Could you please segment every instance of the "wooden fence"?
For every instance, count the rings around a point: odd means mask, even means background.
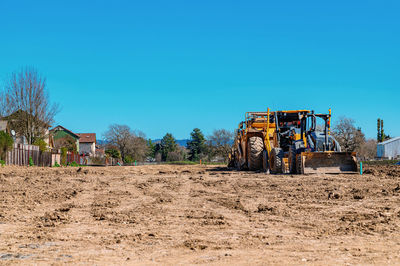
[[[67,152],[66,161],[66,163],[67,165],[73,162],[77,163],[78,164],[86,164],[85,161],[85,156],[82,156],[76,153],[71,152]]]
[[[56,157],[52,152],[41,152],[38,146],[32,145],[14,144],[12,149],[7,152],[5,161],[7,165],[11,165],[28,166],[30,163],[30,157],[32,160],[33,165],[40,166],[52,166],[54,161]]]
[[[12,149],[7,152],[5,161],[6,165],[10,165],[29,166],[31,157],[33,165],[38,166],[54,166],[56,162],[61,165],[61,155],[59,150],[54,150],[46,152],[41,152],[38,146],[33,145],[19,144],[14,144]],[[66,157],[65,163],[68,165],[74,162],[80,165],[100,165],[109,166],[118,165],[119,161],[118,159],[101,157],[92,157],[80,155],[76,153],[71,152],[67,152]]]

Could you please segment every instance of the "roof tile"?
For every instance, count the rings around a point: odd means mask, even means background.
[[[79,137],[79,142],[82,143],[94,143],[92,142],[96,143],[96,134],[94,133],[77,133],[77,134]]]

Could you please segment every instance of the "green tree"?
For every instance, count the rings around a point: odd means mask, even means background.
[[[148,156],[152,158],[155,158],[156,152],[156,144],[153,143],[151,139],[148,139],[147,143],[148,149]]]
[[[2,131],[0,131],[0,158],[1,160],[5,160],[5,159],[7,152],[8,151],[12,148],[13,142],[13,140],[11,136],[10,136],[6,133]]]
[[[377,121],[377,142],[379,143],[390,139],[391,138],[390,135],[386,135],[384,131],[384,128],[383,119],[378,118]]]
[[[121,156],[120,152],[116,149],[108,149],[104,151],[106,152],[105,153],[109,156],[113,158],[114,158],[118,159],[122,157]]]
[[[161,156],[163,161],[166,161],[168,156],[168,153],[176,151],[177,147],[176,141],[172,134],[171,133],[167,133],[162,139],[160,144]]]
[[[206,142],[205,138],[203,134],[199,128],[195,128],[191,133],[191,138],[189,142],[187,143],[187,147],[189,150],[189,160],[194,161],[195,161],[199,160],[206,150]]]

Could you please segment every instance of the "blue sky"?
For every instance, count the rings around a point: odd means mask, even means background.
[[[56,122],[75,132],[96,132],[99,138],[111,123],[126,124],[145,133],[150,138],[159,138],[169,131],[177,138],[188,138],[193,128],[198,127],[207,135],[217,128],[234,129],[243,118],[246,111],[264,111],[269,107],[273,109],[313,109],[319,112],[325,112],[332,107],[334,124],[341,115],[353,118],[370,139],[376,137],[376,118],[384,119],[386,132],[393,136],[400,136],[399,110],[400,66],[400,1],[173,1],[15,1],[1,0],[0,5],[0,85],[4,83],[10,73],[27,65],[36,67],[46,78],[51,99],[63,107],[56,117]]]

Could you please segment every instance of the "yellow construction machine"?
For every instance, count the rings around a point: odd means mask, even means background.
[[[330,133],[331,115],[331,110],[326,114],[318,114],[313,111],[305,110],[275,111],[272,113],[268,107],[267,112],[247,112],[245,115],[245,120],[239,124],[236,134],[230,157],[229,166],[239,169],[258,170],[262,170],[273,173],[290,173],[294,174],[321,173],[328,173],[357,172],[357,168],[356,153],[342,152],[339,144]]]

